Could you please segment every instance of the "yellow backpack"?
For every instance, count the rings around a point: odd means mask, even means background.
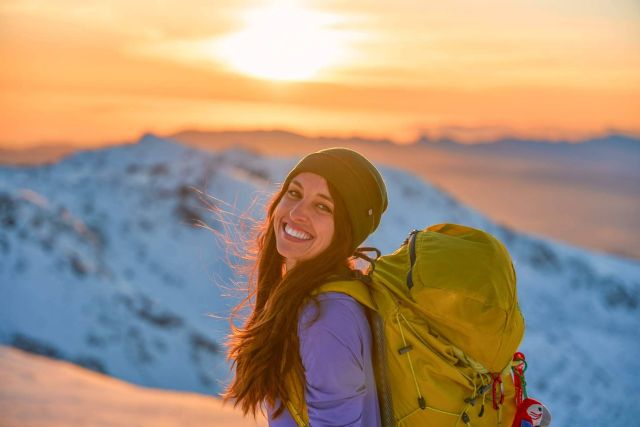
[[[319,288],[317,292],[344,292],[372,310],[371,325],[376,348],[374,357],[383,426],[407,427],[412,426],[488,426],[511,426],[516,410],[515,393],[511,370],[512,357],[523,337],[524,321],[517,302],[516,277],[510,256],[502,243],[484,231],[456,224],[438,224],[421,231],[414,231],[400,248],[393,253],[376,258],[366,275],[357,280],[345,280],[328,283]],[[301,385],[289,379],[292,399],[286,405],[299,426],[308,426],[308,419]]]

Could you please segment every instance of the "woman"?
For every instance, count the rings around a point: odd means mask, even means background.
[[[377,396],[371,358],[371,336],[364,308],[348,295],[330,292],[312,296],[313,291],[335,275],[342,276],[350,274],[353,268],[352,256],[356,248],[376,229],[387,206],[386,189],[381,175],[366,158],[354,151],[343,148],[332,148],[313,153],[305,157],[290,171],[281,188],[267,208],[267,215],[258,239],[253,279],[249,281],[250,293],[244,303],[237,307],[235,313],[248,304],[253,309],[242,328],[233,327],[229,343],[229,356],[235,367],[235,376],[225,393],[225,399],[233,399],[245,414],[266,406],[271,427],[293,427],[304,423],[304,409],[293,403],[304,402],[310,426],[351,426],[374,427],[380,425]]]

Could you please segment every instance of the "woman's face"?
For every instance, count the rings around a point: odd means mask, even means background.
[[[277,250],[280,255],[284,257],[287,270],[293,268],[297,262],[312,259],[330,246],[334,233],[334,202],[330,194],[326,180],[316,173],[304,172],[297,175],[291,180],[274,212],[274,228]]]

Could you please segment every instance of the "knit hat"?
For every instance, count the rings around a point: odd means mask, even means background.
[[[379,224],[382,213],[386,210],[388,203],[385,184],[380,174],[370,161],[360,154],[347,148],[329,148],[312,153],[303,158],[288,174],[283,185],[285,189],[291,180],[297,175],[303,172],[309,172],[317,174],[326,179],[335,189],[344,203],[352,226],[353,249],[359,246],[370,234],[374,232]]]

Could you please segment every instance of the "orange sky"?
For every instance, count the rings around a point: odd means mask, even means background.
[[[186,128],[217,129],[285,128],[310,134],[359,135],[408,141],[421,132],[475,140],[503,134],[557,138],[576,138],[613,129],[640,134],[640,4],[634,0],[497,1],[349,0],[316,1],[196,0],[142,2],[75,0],[2,0],[0,10],[0,147],[30,146],[45,143],[93,144],[133,139],[146,130],[164,134]]]

